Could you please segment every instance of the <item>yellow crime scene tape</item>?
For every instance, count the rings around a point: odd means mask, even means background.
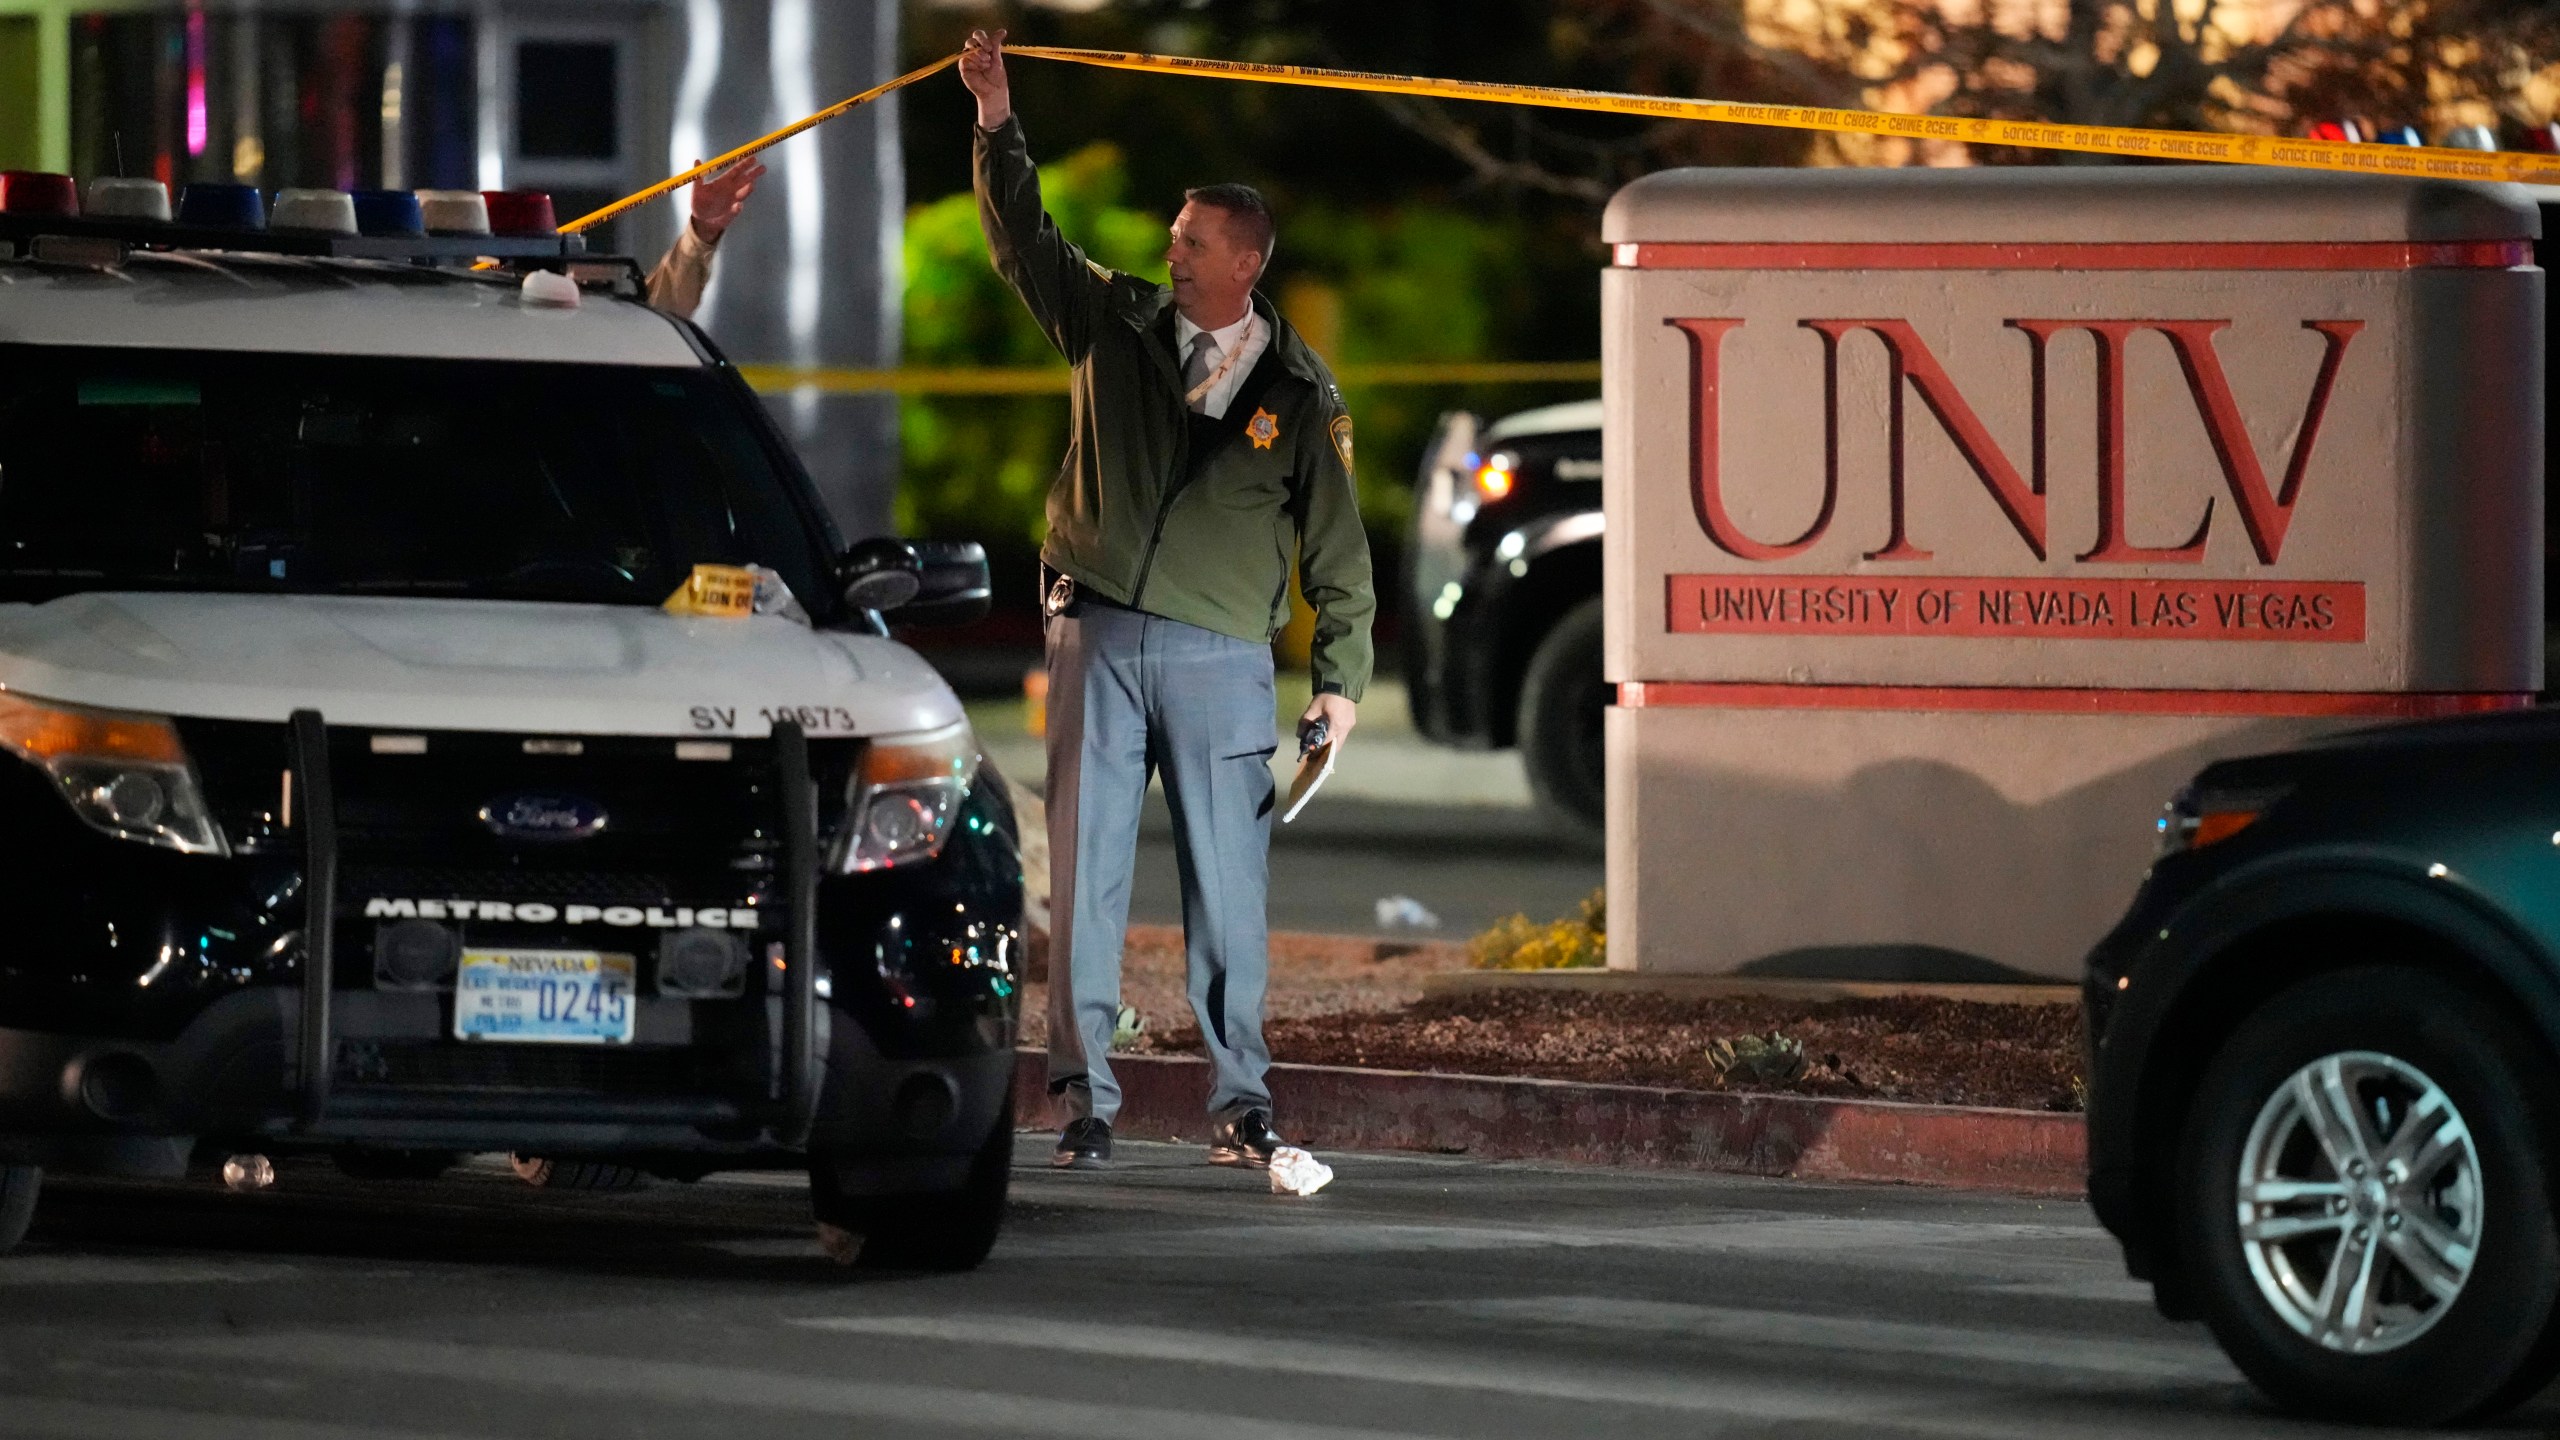
[[[2560,156],[2260,136],[1890,113],[1841,108],[1719,101],[1089,49],[1025,46],[1007,48],[1005,54],[1116,69],[1650,117],[2167,160],[2253,165],[2403,178],[2560,185]],[[566,233],[585,230],[957,63],[955,53],[864,92],[565,225]]]

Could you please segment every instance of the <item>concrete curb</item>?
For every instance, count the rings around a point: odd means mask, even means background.
[[[1972,1003],[2036,1005],[2080,1003],[2081,993],[2076,986],[2056,984],[1823,980],[1737,975],[1705,975],[1590,969],[1519,971],[1466,969],[1426,975],[1422,981],[1425,997],[1524,990],[1661,995],[1691,999],[1764,998],[1815,1001],[1858,998],[1933,998]]]
[[[1900,1183],[2045,1195],[2081,1195],[2085,1185],[2085,1135],[2077,1114],[1650,1088],[1558,1081],[1280,1064],[1269,1075],[1282,1131],[1318,1150],[1408,1150],[1492,1159],[1531,1159],[1822,1180]],[[1125,1093],[1114,1131],[1132,1139],[1206,1141],[1207,1064],[1191,1057],[1121,1055],[1111,1061]],[[1045,1053],[1024,1049],[1016,1071],[1017,1115],[1024,1126],[1055,1123],[1045,1086]]]

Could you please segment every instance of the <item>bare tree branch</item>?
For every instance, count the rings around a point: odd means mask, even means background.
[[[1572,199],[1594,206],[1604,204],[1616,186],[1606,179],[1561,175],[1531,163],[1503,159],[1489,151],[1477,133],[1449,116],[1444,108],[1432,102],[1384,94],[1371,96],[1395,122],[1437,145],[1468,166],[1477,185],[1488,187],[1514,186]]]

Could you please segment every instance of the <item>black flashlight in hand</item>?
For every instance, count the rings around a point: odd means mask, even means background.
[[[1322,749],[1329,742],[1330,734],[1329,720],[1320,716],[1310,724],[1302,726],[1300,756],[1302,760]]]

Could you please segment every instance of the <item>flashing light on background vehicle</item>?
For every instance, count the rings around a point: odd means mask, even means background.
[[[2182,791],[2167,804],[2155,827],[2159,840],[2159,853],[2164,856],[2203,848],[2235,836],[2252,825],[2283,796],[2281,791],[2201,792],[2192,788]]]
[[[2453,126],[2443,134],[2438,143],[2441,147],[2493,152],[2499,149],[2496,133],[2491,127],[2479,124]]]
[[[2417,147],[2424,147],[2425,141],[2419,130],[2414,126],[2402,125],[2380,129],[2374,137],[2376,143]]]
[[[0,170],[0,213],[72,217],[80,213],[77,188],[71,176],[49,172]]]
[[[1498,501],[1508,496],[1515,486],[1517,457],[1508,452],[1498,452],[1485,460],[1475,471],[1474,480],[1475,490],[1488,502]]]
[[[2316,140],[2350,143],[2363,143],[2365,136],[2357,123],[2351,120],[2339,121],[2324,121],[2315,123],[2309,128],[2308,138]]]

